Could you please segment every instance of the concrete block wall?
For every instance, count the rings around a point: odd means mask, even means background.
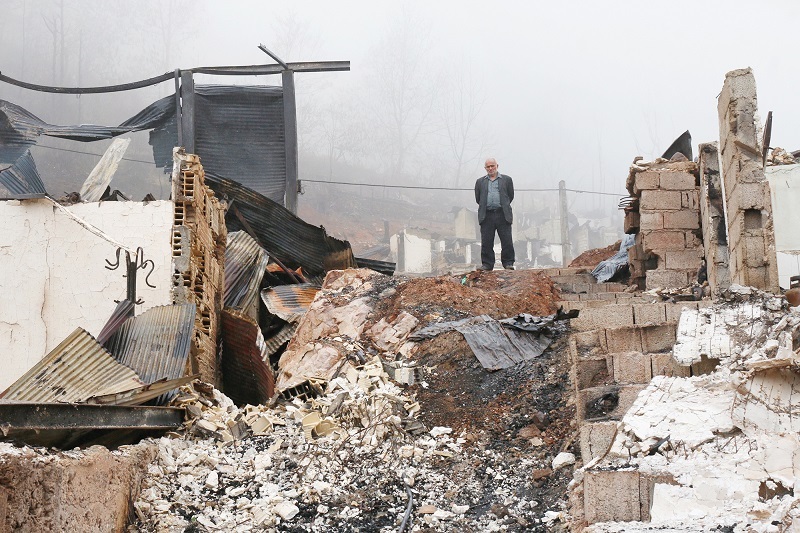
[[[721,145],[720,159],[727,213],[727,229],[730,277],[731,282],[775,293],[779,291],[777,260],[769,184],[764,175],[760,126],[757,116],[757,102],[755,81],[751,68],[727,72],[718,103],[718,109]]]
[[[661,288],[684,287],[695,281],[704,253],[701,240],[697,237],[700,233],[700,194],[697,182],[697,165],[692,162],[664,162],[644,169],[638,166],[633,166],[628,182],[629,193],[638,198],[639,222],[634,250],[631,256],[631,270],[637,284],[646,288]]]
[[[722,183],[719,168],[719,155],[718,142],[701,144],[699,148],[700,207],[703,241],[705,251],[708,282],[712,292],[726,288],[730,285],[729,256],[727,234],[724,212]]]

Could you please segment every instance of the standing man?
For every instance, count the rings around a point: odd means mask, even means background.
[[[493,158],[488,158],[485,163],[487,174],[476,181],[475,188],[475,198],[479,206],[478,213],[481,235],[481,264],[480,270],[493,270],[495,261],[494,244],[495,232],[499,235],[501,244],[501,264],[506,269],[513,270],[515,259],[511,227],[513,220],[511,204],[514,198],[514,192],[513,181],[509,176],[498,173],[498,162]]]

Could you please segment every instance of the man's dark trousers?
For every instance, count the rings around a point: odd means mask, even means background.
[[[493,269],[495,261],[494,243],[495,237],[495,232],[499,235],[501,243],[501,262],[504,267],[513,265],[515,261],[515,254],[513,246],[512,229],[512,225],[506,221],[504,214],[502,209],[487,209],[485,218],[483,222],[480,226],[481,236],[481,258],[482,268],[490,270]]]

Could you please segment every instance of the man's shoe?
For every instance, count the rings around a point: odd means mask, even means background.
[[[504,269],[509,270],[515,270],[515,269],[514,265],[506,265],[505,264]]]
[[[493,267],[491,266],[482,265],[478,267],[477,270],[482,271],[489,271],[493,270]]]

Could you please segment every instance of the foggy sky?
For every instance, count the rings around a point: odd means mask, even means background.
[[[300,120],[301,142],[309,146],[321,142],[308,125],[326,107],[341,110],[345,118],[365,109],[367,118],[381,110],[365,100],[380,86],[380,70],[392,62],[385,40],[399,26],[411,24],[408,44],[421,50],[417,72],[425,74],[434,92],[443,90],[456,74],[469,78],[482,103],[466,176],[480,177],[484,158],[494,156],[519,187],[555,187],[562,178],[571,187],[623,194],[629,164],[637,154],[651,159],[661,154],[682,131],[691,130],[695,152],[698,143],[718,140],[717,97],[727,71],[750,66],[755,72],[761,121],[770,109],[774,115],[772,145],[792,150],[800,148],[800,113],[793,101],[799,75],[792,62],[796,39],[793,2],[783,1],[668,2],[614,1],[607,2],[429,1],[377,2],[373,1],[125,2],[66,1],[70,29],[64,37],[75,40],[77,27],[85,43],[81,85],[126,83],[182,67],[272,63],[256,46],[261,42],[288,61],[351,60],[351,73],[297,74]],[[43,21],[61,8],[56,0],[28,0],[25,35],[27,66],[21,73],[22,37],[18,17],[4,17],[0,27],[0,71],[12,77],[36,83],[57,85],[48,53],[50,42],[33,37],[48,34]],[[416,180],[435,185],[450,164],[445,146],[426,141],[411,154],[404,171]],[[166,58],[158,34],[171,26],[177,36]],[[369,144],[363,161],[379,165],[390,157]],[[0,97],[19,102],[20,93],[0,83]],[[236,83],[280,83],[279,77],[238,79]],[[18,13],[23,0],[5,0],[4,9]],[[74,73],[65,72],[65,85],[77,85]],[[364,141],[377,135],[372,123]],[[92,8],[92,16],[82,16],[82,10]],[[30,12],[41,13],[38,25]],[[349,142],[361,142],[355,133]]]

